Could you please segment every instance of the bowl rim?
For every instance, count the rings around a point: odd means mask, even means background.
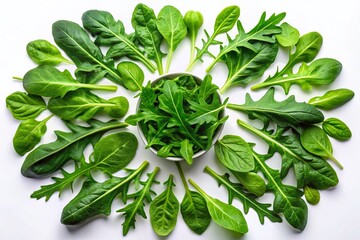
[[[165,78],[170,78],[167,80],[171,80],[179,76],[183,75],[187,75],[192,76],[197,82],[201,82],[204,80],[199,77],[189,72],[173,72],[175,73],[170,73],[164,74],[149,82],[152,85],[159,81],[164,79]],[[194,154],[192,158],[194,159],[199,157],[203,155],[209,150],[210,150],[219,138],[222,133],[225,123],[221,123],[218,127],[215,132],[212,142],[211,147],[207,150],[201,150],[195,153]],[[148,144],[145,136],[141,128],[139,123],[137,123],[137,130],[145,146]],[[161,157],[161,158],[172,161],[183,161],[184,159],[185,158],[174,156],[171,156],[167,157]],[[139,97],[136,108],[136,114],[139,110],[141,101],[141,97]],[[152,147],[147,148],[157,156],[158,150],[157,150]],[[220,92],[218,90],[216,91],[219,97],[221,103],[223,103]],[[221,112],[221,117],[225,117],[225,107]]]

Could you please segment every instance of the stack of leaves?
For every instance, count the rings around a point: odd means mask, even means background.
[[[206,76],[203,81],[199,82],[192,76],[187,74],[183,74],[170,79],[165,77],[152,84],[149,83],[141,92],[138,113],[129,116],[125,121],[130,124],[134,125],[139,124],[147,142],[147,148],[152,148],[156,150],[158,156],[165,157],[180,157],[186,160],[187,164],[192,164],[194,154],[203,150],[207,150],[212,146],[213,140],[220,126],[226,121],[227,117],[224,117],[223,111],[226,105],[227,100],[222,103],[217,91],[217,86],[211,83],[212,79],[210,75]]]

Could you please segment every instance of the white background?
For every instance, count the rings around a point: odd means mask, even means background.
[[[314,96],[323,94],[326,90],[340,88],[349,88],[355,91],[356,97],[345,106],[324,113],[326,117],[337,117],[345,121],[352,130],[353,136],[350,141],[340,142],[333,140],[334,154],[345,167],[342,171],[335,167],[340,181],[336,188],[321,192],[321,202],[316,206],[309,206],[309,214],[307,228],[301,233],[294,230],[286,223],[273,223],[266,219],[264,225],[260,224],[254,211],[250,209],[246,217],[250,231],[241,239],[275,239],[279,240],[292,239],[357,239],[360,233],[360,206],[360,173],[359,149],[360,121],[359,99],[360,17],[358,3],[354,0],[330,1],[323,0],[313,1],[265,1],[261,0],[215,1],[186,0],[178,1],[141,1],[153,8],[157,14],[165,4],[175,5],[184,15],[187,10],[198,10],[204,14],[204,26],[211,34],[216,15],[226,6],[236,4],[241,8],[240,19],[247,31],[255,25],[264,10],[267,14],[287,12],[286,21],[298,28],[301,34],[316,30],[322,34],[324,41],[319,57],[332,57],[343,63],[343,70],[338,79],[329,87],[317,88],[310,92],[304,92],[297,87],[292,87],[290,93],[295,95],[298,101],[305,101]],[[12,79],[12,76],[23,76],[27,71],[35,66],[27,57],[25,46],[29,41],[37,39],[46,39],[52,42],[51,26],[56,20],[65,19],[81,23],[80,19],[83,12],[90,9],[108,10],[117,18],[123,21],[129,34],[132,30],[130,22],[132,12],[138,1],[95,1],[91,0],[81,1],[42,1],[38,0],[26,1],[13,0],[0,2],[0,27],[1,31],[0,44],[0,57],[1,103],[0,111],[2,122],[0,144],[0,240],[33,239],[68,239],[72,240],[119,239],[161,239],[153,233],[149,221],[138,217],[135,230],[131,229],[128,235],[123,238],[121,224],[124,218],[115,212],[120,206],[116,201],[111,216],[107,218],[98,218],[81,227],[69,228],[59,222],[62,209],[75,194],[66,190],[60,198],[54,195],[49,201],[29,199],[30,194],[44,184],[50,183],[51,179],[28,179],[19,174],[23,159],[12,150],[12,139],[19,122],[13,118],[5,106],[5,97],[13,92],[22,90],[21,82]],[[183,164],[186,176],[193,179],[212,196],[227,202],[227,193],[222,187],[218,188],[215,180],[201,171],[206,164],[220,172],[224,171],[215,161],[212,149],[190,168]],[[162,182],[167,178],[169,173],[174,173],[177,186],[174,191],[180,201],[183,196],[183,188],[174,164],[156,157],[151,152],[143,150],[144,145],[140,142],[139,150],[130,167],[136,167],[144,160],[150,161],[149,172],[156,166],[162,167],[157,179]],[[226,240],[237,239],[240,237],[221,228],[212,222],[206,232],[200,236],[193,234],[185,225],[179,213],[177,226],[168,239],[219,239]],[[237,134],[249,141],[258,142],[259,149],[266,150],[260,139],[255,138],[236,126],[235,122],[238,117],[247,120],[246,116],[227,110],[230,117],[222,134]],[[189,51],[189,41],[185,40],[176,51],[170,72],[182,72],[187,64]],[[234,103],[243,103],[245,93],[250,89],[234,88],[225,94]],[[63,125],[54,117],[48,124],[48,131],[42,142],[54,141],[53,130],[63,129]],[[217,65],[212,72],[215,84],[222,85],[227,73],[223,66]],[[198,63],[192,72],[203,77],[210,60],[206,57],[204,64]],[[117,94],[128,96],[132,104],[130,114],[134,111],[136,100],[132,98],[135,94],[127,92],[120,87]],[[275,73],[276,65],[283,66],[287,60],[280,53],[275,65],[264,75]],[[282,89],[276,88],[278,100],[285,98]],[[264,91],[250,93],[256,99],[263,95]],[[145,70],[147,81],[156,77]],[[155,187],[159,193],[164,188],[160,185]],[[235,200],[234,204],[242,209],[241,203]],[[78,191],[80,185],[76,184],[74,191]],[[272,201],[271,194],[265,199]],[[136,133],[135,127],[128,130]],[[274,162],[272,166],[278,166],[279,162]],[[49,114],[45,112],[39,119]],[[215,53],[218,48],[211,48]],[[232,30],[231,37],[236,33]]]

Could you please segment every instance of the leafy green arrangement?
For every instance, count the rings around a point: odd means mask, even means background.
[[[187,226],[196,234],[202,234],[212,221],[224,228],[242,235],[251,230],[241,210],[232,204],[234,197],[243,203],[243,212],[247,214],[251,207],[257,214],[260,222],[264,224],[266,218],[272,222],[282,222],[284,218],[294,229],[305,230],[309,213],[307,203],[314,205],[320,202],[320,191],[335,187],[340,180],[328,159],[342,169],[341,163],[333,156],[332,140],[346,141],[352,137],[351,129],[341,120],[333,117],[326,118],[322,110],[330,111],[347,103],[354,97],[354,92],[348,89],[328,90],[324,95],[311,98],[308,102],[298,102],[293,95],[279,102],[275,98],[276,86],[283,87],[286,96],[295,83],[308,92],[315,86],[330,85],[342,71],[341,62],[331,58],[315,59],[324,41],[319,33],[311,32],[301,36],[297,29],[283,21],[286,13],[274,14],[267,18],[266,13],[262,14],[257,24],[247,32],[239,19],[241,9],[237,6],[228,6],[217,15],[211,36],[205,29],[200,48],[195,45],[204,20],[201,12],[189,11],[183,16],[174,6],[166,6],[156,15],[152,8],[139,3],[134,10],[131,21],[134,33],[126,33],[123,23],[106,11],[90,10],[81,15],[82,25],[66,20],[59,20],[53,24],[52,31],[55,44],[43,39],[31,41],[26,47],[28,55],[38,66],[30,70],[21,78],[24,90],[12,93],[6,99],[6,105],[14,118],[21,121],[13,139],[14,150],[21,156],[26,155],[20,172],[25,176],[35,178],[52,176],[53,182],[32,193],[32,198],[49,200],[52,195],[70,189],[75,181],[82,181],[81,191],[62,209],[61,222],[67,225],[79,224],[100,215],[110,215],[114,198],[120,198],[123,205],[118,211],[124,218],[122,226],[124,236],[135,226],[138,215],[145,219],[149,215],[152,227],[158,236],[168,236],[175,229],[179,212]],[[185,192],[181,202],[173,191],[176,181],[175,175],[170,174],[162,193],[156,193],[152,186],[157,183],[156,176],[160,169],[155,166],[151,172],[146,173],[149,162],[145,161],[135,169],[127,169],[128,164],[135,158],[138,145],[137,136],[125,130],[128,124],[138,125],[146,138],[147,148],[152,148],[161,157],[181,157],[191,166],[196,153],[210,149],[215,141],[215,157],[225,173],[218,173],[207,165],[204,171],[228,191],[228,203],[212,197],[192,179],[187,180],[180,163],[175,161]],[[190,55],[188,72],[207,55],[214,59],[205,71],[215,71],[218,64],[224,64],[228,70],[228,75],[221,88],[212,83],[211,74],[199,80],[190,74],[181,74],[175,77],[165,76],[144,86],[144,72],[136,63],[142,64],[153,74],[156,70],[160,76],[169,71],[173,54],[187,36],[190,40]],[[252,86],[252,90],[267,88],[266,93],[256,101],[247,92],[244,104],[222,102],[219,94],[237,86],[244,87],[260,79],[274,62],[279,51],[288,51],[288,62],[262,82]],[[262,123],[262,127],[240,119],[236,120],[240,127],[251,133],[268,145],[268,152],[259,154],[256,146],[237,135],[227,135],[217,140],[220,128],[229,118],[223,114],[225,108],[245,114],[252,120]],[[140,91],[138,111],[126,117],[124,122],[118,121],[128,113],[129,101],[122,96],[106,99],[96,95],[96,91],[116,91],[117,84],[132,92]],[[56,117],[62,120],[69,131],[55,131],[56,141],[41,144],[48,122]],[[267,163],[275,154],[281,158],[280,169],[274,169]],[[294,171],[296,185],[289,185],[282,180]],[[262,196],[270,191],[274,197],[272,203],[264,203]],[[59,69],[58,65],[75,64],[75,72]],[[112,86],[98,84],[104,77],[116,84]],[[102,174],[107,178],[103,181],[97,181],[94,174]],[[93,150],[89,156],[83,153],[90,144]],[[227,42],[221,42],[220,35],[227,33]],[[73,172],[65,170],[68,165],[74,165]],[[235,37],[229,36],[236,23]],[[219,45],[220,49],[212,53],[214,45]],[[145,203],[149,203],[149,214],[145,209]],[[166,55],[165,71],[162,62]],[[297,63],[301,67],[295,72]]]

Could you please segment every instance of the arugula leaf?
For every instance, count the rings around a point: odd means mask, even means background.
[[[173,182],[173,175],[170,174],[169,179],[163,184],[167,185],[166,190],[159,195],[151,202],[149,211],[150,215],[150,219],[152,227],[156,234],[160,236],[168,236],[174,229],[176,225],[179,208],[179,203],[175,195],[172,190],[172,187],[176,185]]]
[[[78,68],[75,73],[75,74],[79,80],[84,83],[95,83],[104,77],[118,84],[122,85],[122,80],[119,74],[114,67],[114,63],[110,61],[105,61],[102,53],[99,47],[96,46],[87,33],[81,26],[73,22],[65,20],[60,20],[52,24],[52,32],[55,43],[63,50],[76,65]]]
[[[266,217],[273,222],[282,222],[282,220],[276,213],[269,209],[272,204],[266,204],[257,202],[255,196],[244,191],[239,184],[234,183],[229,180],[229,175],[227,174],[221,176],[209,167],[207,165],[204,170],[204,171],[214,178],[220,185],[224,185],[224,187],[228,190],[229,194],[228,193],[229,199],[229,204],[232,204],[232,202],[235,197],[239,199],[243,203],[245,215],[248,213],[250,207],[255,210],[258,215],[261,224],[264,224],[264,218]]]
[[[6,106],[10,111],[12,115],[14,118],[19,120],[34,119],[39,115],[45,110],[46,110],[46,104],[42,97],[36,95],[28,94],[24,92],[21,92],[17,91],[7,96],[6,101]]]
[[[276,57],[278,52],[278,48],[277,44],[268,43],[264,42],[256,42],[251,45],[254,50],[252,50],[243,47],[238,49],[237,51],[233,51],[226,53],[223,57],[228,69],[228,75],[226,80],[224,84],[220,89],[220,93],[224,92],[228,89],[234,86],[245,86],[252,81],[254,81],[260,78],[271,64],[273,63]]]
[[[165,72],[166,74],[169,70],[172,57],[174,52],[178,46],[187,35],[187,28],[184,22],[183,17],[178,9],[169,5],[162,8],[159,13],[157,22],[156,22],[158,30],[161,34],[167,43],[168,47],[167,60]]]
[[[64,97],[67,92],[73,91],[81,88],[86,89],[101,90],[114,91],[118,90],[116,86],[111,86],[92,84],[81,83],[75,80],[67,70],[63,72],[52,66],[46,65],[42,65],[28,71],[25,75],[23,79],[23,87],[29,94],[38,95],[46,97]]]
[[[305,124],[321,123],[324,119],[324,116],[321,112],[311,105],[303,102],[296,102],[295,97],[293,95],[281,102],[276,101],[274,97],[275,92],[275,88],[270,88],[262,98],[255,102],[247,92],[246,99],[243,105],[234,104],[228,103],[227,108],[247,113],[250,119],[258,119],[262,120],[265,124],[265,126],[268,126],[269,122],[272,121],[281,127],[287,127],[289,126],[295,129],[299,129],[300,125]]]
[[[194,154],[193,150],[193,146],[188,139],[184,139],[180,144],[180,155],[184,158],[186,162],[190,165],[193,163],[193,156]]]
[[[72,64],[72,62],[67,59],[63,57],[61,53],[56,46],[52,45],[49,41],[41,39],[37,40],[35,40],[28,43],[26,47],[26,50],[30,58],[36,63],[40,65],[57,65],[61,63],[67,63]]]
[[[258,41],[271,43],[275,43],[275,39],[272,36],[281,32],[281,28],[276,25],[284,18],[286,14],[282,13],[277,15],[273,14],[266,21],[266,13],[264,12],[261,17],[258,23],[250,32],[246,33],[240,21],[238,19],[237,24],[238,33],[233,40],[228,35],[228,40],[229,42],[227,46],[222,46],[219,53],[212,62],[206,70],[208,73],[212,69],[214,65],[222,59],[224,55],[232,51],[239,52],[239,47],[244,47],[249,49],[255,52],[257,50],[252,46],[252,42]]]
[[[318,108],[326,110],[331,110],[335,108],[339,107],[343,105],[352,99],[355,95],[353,91],[348,89],[342,89],[331,90],[327,91],[324,95],[311,98],[308,102],[310,104]]]
[[[94,145],[104,133],[110,130],[126,127],[128,124],[112,120],[107,122],[103,122],[98,120],[93,119],[88,122],[89,126],[87,127],[80,126],[70,122],[66,122],[67,127],[72,131],[70,132],[55,131],[57,138],[57,140],[53,142],[41,145],[28,154],[21,168],[21,172],[24,176],[31,177],[39,177],[48,175],[60,169],[64,164],[70,160],[80,161],[83,157],[83,152],[89,143]]]
[[[217,45],[222,43],[214,39],[219,35],[225,33],[231,30],[240,16],[240,9],[238,6],[234,5],[233,6],[229,6],[225,8],[220,12],[216,18],[214,25],[213,34],[210,36],[206,30],[204,31],[207,39],[206,40],[202,39],[202,45],[201,49],[196,47],[197,51],[197,52],[195,57],[191,63],[190,62],[187,68],[187,71],[191,71],[195,64],[198,60],[202,60],[203,55],[206,54],[213,56],[209,51],[208,48],[212,45]]]
[[[125,188],[139,175],[141,175],[144,170],[147,166],[149,162],[144,162],[139,168],[131,172],[128,176],[120,178],[112,176],[109,180],[101,183],[97,182],[91,178],[85,181],[80,191],[77,196],[68,203],[64,208],[61,217],[61,223],[68,225],[73,225],[82,223],[91,218],[98,215],[110,215],[112,203],[116,196]]]
[[[38,121],[34,119],[28,119],[21,122],[17,129],[13,138],[13,146],[15,150],[18,154],[22,156],[33,149],[41,140],[42,137],[45,133],[47,129],[46,125],[47,121],[54,115],[50,115],[50,116],[46,118],[41,121]]]
[[[322,127],[326,134],[338,140],[345,141],[343,140],[348,140],[351,138],[352,134],[352,133],[350,129],[344,122],[339,119],[335,118],[328,118],[322,123]]]
[[[146,218],[146,214],[144,208],[144,203],[145,199],[149,204],[152,200],[151,194],[156,194],[155,192],[151,190],[151,186],[155,181],[155,177],[160,168],[156,167],[153,171],[152,173],[148,174],[148,179],[144,182],[140,182],[143,186],[141,189],[134,193],[127,196],[134,199],[132,203],[128,204],[123,208],[117,211],[118,212],[122,212],[125,217],[125,220],[122,225],[123,225],[123,234],[125,237],[130,229],[130,227],[135,228],[136,216],[138,214],[144,218]]]
[[[163,68],[162,59],[165,55],[160,48],[163,37],[159,31],[156,24],[157,20],[156,16],[153,10],[144,4],[140,3],[134,9],[131,22],[134,29],[135,29],[135,33],[136,37],[144,48],[147,58],[155,60],[159,74],[162,75],[163,73]]]

